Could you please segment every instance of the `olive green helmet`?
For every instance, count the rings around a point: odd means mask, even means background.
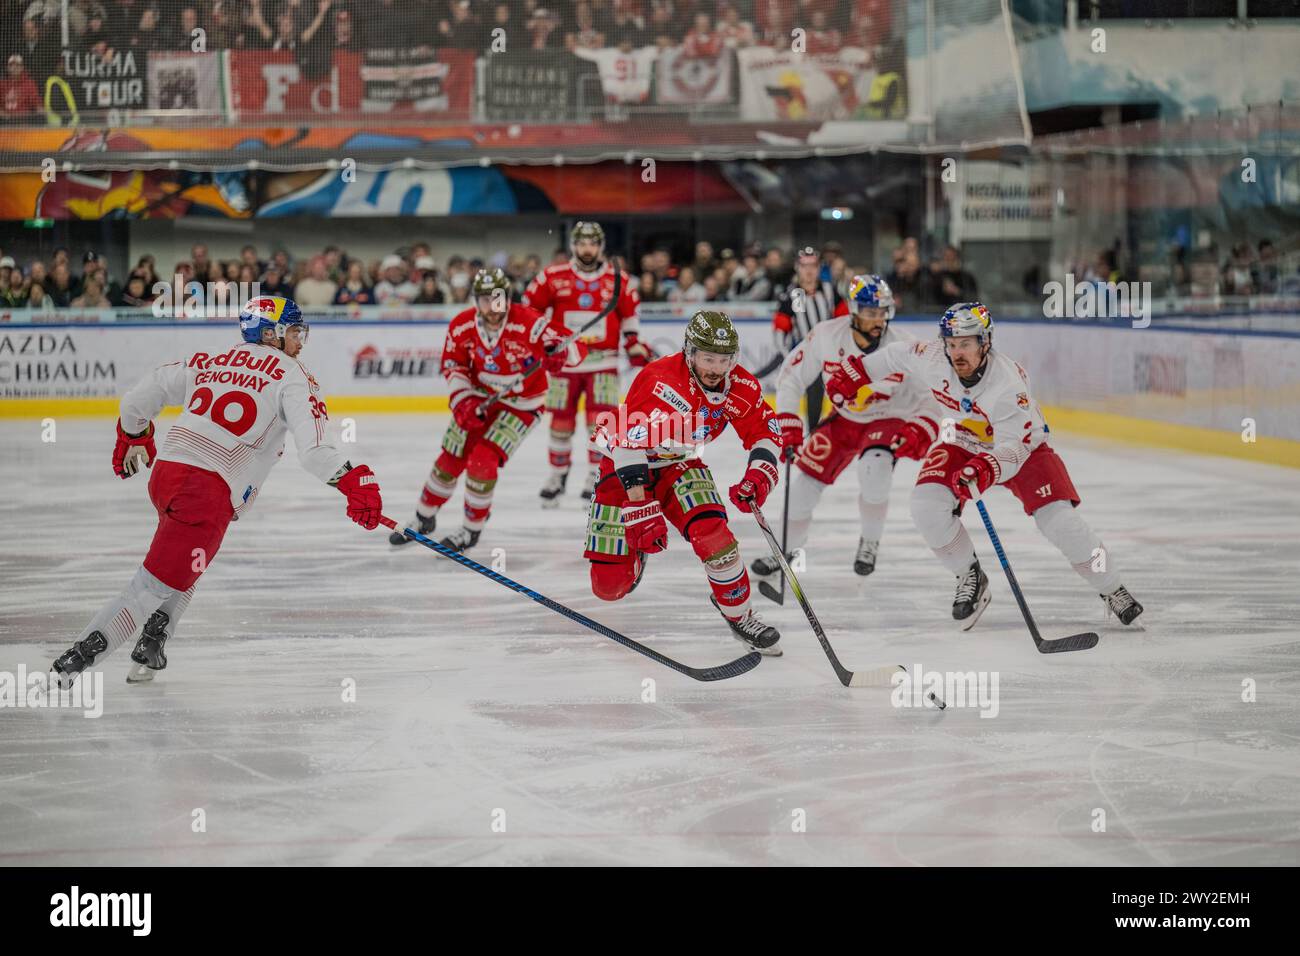
[[[577,221],[570,231],[569,240],[570,254],[576,257],[574,250],[577,242],[581,239],[589,240],[597,243],[603,253],[605,245],[605,233],[599,223],[592,221]]]
[[[739,351],[739,337],[730,319],[725,313],[715,310],[702,310],[695,313],[688,324],[685,334],[685,349],[689,355],[695,349],[721,354],[737,355]]]
[[[512,282],[503,269],[499,268],[483,269],[476,273],[472,281],[472,291],[475,296],[491,295],[497,290],[502,290],[508,296],[512,290]]]

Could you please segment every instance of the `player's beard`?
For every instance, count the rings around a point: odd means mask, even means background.
[[[602,261],[599,255],[584,257],[574,254],[574,261],[577,265],[580,271],[588,273],[596,271]]]

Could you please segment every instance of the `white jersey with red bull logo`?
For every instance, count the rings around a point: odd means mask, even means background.
[[[334,445],[333,434],[317,382],[300,362],[271,346],[246,342],[221,353],[197,352],[185,359],[158,367],[129,390],[121,399],[121,423],[124,430],[138,435],[166,405],[181,405],[182,413],[159,446],[158,459],[185,463],[219,474],[229,486],[236,518],[250,508],[272,467],[284,453],[286,433],[292,432],[298,457],[305,470],[328,483],[346,464],[346,456]]]
[[[987,453],[997,461],[999,470],[994,480],[1000,484],[1015,476],[1032,451],[1045,442],[1049,431],[1037,402],[1032,397],[1027,373],[1018,363],[993,348],[989,350],[984,375],[971,387],[964,386],[948,361],[942,339],[891,344],[861,358],[872,383],[900,373],[925,389],[937,407],[932,411],[940,426],[940,441],[961,447],[974,454]]]
[[[864,357],[896,343],[912,344],[917,341],[914,337],[897,329],[892,324],[885,326],[878,348],[869,354],[860,348],[853,336],[851,315],[819,322],[787,357],[778,374],[776,385],[776,411],[799,415],[799,404],[809,386],[820,376],[826,381],[832,377],[846,358],[855,355]],[[888,418],[911,420],[924,414],[929,418],[932,405],[927,389],[904,376],[901,372],[895,372],[864,387],[856,398],[839,406],[835,413],[850,421],[861,423]]]

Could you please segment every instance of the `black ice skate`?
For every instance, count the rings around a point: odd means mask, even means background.
[[[155,672],[167,668],[167,659],[163,649],[168,636],[169,614],[160,610],[153,613],[145,624],[142,633],[130,655],[133,664],[126,677],[127,684],[151,682]]]
[[[595,494],[595,489],[599,479],[599,473],[595,471],[589,471],[582,490],[581,495],[582,499],[589,501],[593,499]]]
[[[1144,607],[1132,597],[1125,587],[1121,586],[1109,595],[1101,595],[1107,609],[1107,613],[1114,613],[1123,625],[1130,625],[1143,613]]]
[[[737,640],[749,649],[766,656],[782,656],[783,652],[779,645],[780,633],[776,628],[763,623],[751,607],[740,620],[732,620],[723,615]],[[721,614],[722,609],[715,597],[711,595],[710,599]]]
[[[481,530],[471,530],[463,527],[444,538],[439,543],[444,547],[462,553],[468,550],[477,544],[481,534]]]
[[[853,568],[856,574],[864,576],[870,575],[875,569],[879,545],[878,541],[870,541],[860,538],[858,549],[855,556]]]
[[[56,679],[60,688],[66,690],[71,689],[80,673],[95,662],[96,657],[107,650],[108,645],[105,636],[99,631],[93,631],[86,638],[77,642],[52,663],[51,671],[57,675]]]
[[[565,472],[553,472],[549,477],[539,493],[541,508],[558,508],[560,498],[564,493],[567,481],[567,471]]]
[[[976,559],[965,573],[959,577],[952,607],[953,618],[961,623],[961,630],[967,631],[972,628],[990,602],[991,597],[987,578]]]
[[[422,517],[417,513],[413,519],[406,526],[427,537],[433,533],[436,527],[436,514],[428,517]],[[402,530],[395,530],[389,537],[390,546],[399,547],[415,540],[404,534]]]
[[[766,556],[754,560],[750,565],[750,569],[754,574],[762,577],[766,577],[778,573],[781,569],[780,565],[775,557],[771,556]],[[797,553],[793,551],[786,554],[787,562],[793,562]]]

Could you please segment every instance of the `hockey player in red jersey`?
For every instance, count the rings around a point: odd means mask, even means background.
[[[608,602],[621,599],[636,587],[644,570],[645,556],[666,550],[668,522],[687,540],[705,567],[714,602],[738,640],[763,654],[780,656],[779,631],[762,623],[751,606],[750,584],[736,538],[729,527],[725,504],[709,470],[697,452],[732,426],[750,454],[746,473],[729,490],[730,501],[742,512],[751,512],[753,502],[761,506],[778,481],[779,430],[756,378],[738,364],[739,338],[729,318],[719,311],[699,311],[688,322],[684,350],[652,361],[634,379],[623,407],[598,422],[596,440],[604,455],[589,518],[585,555],[589,562],[593,594]]]
[[[644,367],[653,357],[650,348],[639,340],[639,296],[635,284],[623,273],[619,301],[606,318],[582,334],[579,340],[587,346],[587,354],[582,363],[552,376],[544,407],[551,415],[548,455],[551,472],[540,493],[542,507],[557,507],[570,471],[579,397],[585,396],[589,473],[581,496],[590,500],[602,456],[590,440],[597,420],[618,405],[620,341],[633,368]],[[553,318],[575,331],[595,317],[613,295],[615,266],[604,259],[605,237],[599,223],[578,221],[570,232],[570,262],[549,267],[537,275],[524,294],[523,303],[541,312],[550,309]]]
[[[1049,430],[1030,388],[1027,372],[1015,361],[992,347],[993,321],[988,309],[977,301],[953,305],[939,320],[939,337],[926,341],[887,345],[870,354],[849,356],[827,384],[827,393],[836,406],[852,401],[866,385],[897,373],[926,387],[941,409],[940,438],[924,459],[911,499],[912,516],[919,531],[941,562],[958,578],[952,613],[964,631],[973,626],[989,602],[988,581],[977,560],[971,538],[959,518],[973,481],[981,495],[997,483],[1013,493],[1044,536],[1057,548],[1125,626],[1132,623],[1144,609],[1120,583],[1119,574],[1098,537],[1076,510],[1081,500],[1062,459],[1047,443]]]
[[[442,449],[427,478],[410,527],[427,536],[433,533],[439,508],[451,497],[462,471],[466,474],[463,527],[441,540],[442,545],[462,552],[476,545],[488,517],[499,473],[539,420],[549,374],[582,361],[587,349],[576,340],[562,351],[559,347],[570,332],[556,316],[549,319],[533,309],[510,301],[511,281],[500,268],[480,271],[471,283],[476,305],[455,315],[448,328],[441,367],[450,387],[450,407],[453,417],[444,435]],[[413,540],[397,530],[388,538],[395,548]],[[506,388],[510,391],[484,413],[483,403]],[[540,364],[545,367],[518,381],[519,376]]]
[[[167,664],[164,648],[189,604],[201,574],[217,555],[230,522],[247,511],[284,448],[285,433],[292,432],[299,460],[307,471],[346,494],[348,517],[369,530],[377,527],[383,506],[377,479],[366,465],[352,465],[334,443],[318,383],[297,358],[307,339],[308,328],[296,303],[280,296],[263,296],[248,301],[239,318],[243,342],[220,354],[197,353],[156,369],[122,396],[113,457],[113,471],[123,480],[151,468],[148,491],[159,522],[145,560],[126,589],[101,609],[71,648],[54,662],[52,670],[66,689],[82,672],[132,637],[143,622],[143,633],[133,649],[129,683],[146,682]],[[185,408],[166,436],[160,453],[155,446],[153,420],[167,404]]]

